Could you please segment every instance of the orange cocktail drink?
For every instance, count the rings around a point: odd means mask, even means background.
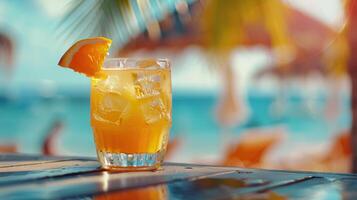
[[[168,140],[169,130],[171,126],[171,81],[170,66],[168,60],[162,59],[118,59],[107,59],[104,64],[101,71],[101,76],[92,78],[91,85],[91,125],[93,130],[97,151],[98,157],[104,168],[129,170],[142,169],[154,169],[158,167],[162,161],[166,148]]]

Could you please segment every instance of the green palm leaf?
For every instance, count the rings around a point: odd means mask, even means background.
[[[160,21],[165,15],[174,11],[177,3],[182,2],[186,2],[186,0],[71,0],[68,5],[68,12],[64,15],[57,28],[58,37],[64,39],[69,37],[80,38],[95,36],[103,36],[111,38],[120,46],[128,41],[132,37],[145,30],[148,25],[154,22]],[[187,0],[188,4],[194,0]]]

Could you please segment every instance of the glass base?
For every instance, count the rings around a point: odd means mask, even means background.
[[[160,151],[157,153],[149,154],[151,153],[126,154],[128,153],[113,153],[107,152],[99,151],[97,152],[99,160],[101,163],[103,168],[112,170],[125,171],[151,170],[155,170],[155,169],[159,168],[163,160],[163,158],[164,152]]]

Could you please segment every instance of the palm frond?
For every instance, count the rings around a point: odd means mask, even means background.
[[[73,0],[69,2],[69,7],[68,12],[64,15],[57,28],[57,36],[61,39],[65,39],[72,36],[75,39],[94,36],[103,36],[112,38],[115,42],[115,45],[120,46],[127,42],[132,37],[145,30],[148,25],[154,22],[160,21],[166,14],[174,11],[177,3],[184,1],[184,0],[114,0]],[[186,0],[187,2],[191,2],[194,0]]]

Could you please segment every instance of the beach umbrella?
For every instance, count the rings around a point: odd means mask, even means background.
[[[149,52],[158,49],[162,49],[176,53],[193,45],[201,47],[206,53],[210,54],[209,58],[219,58],[220,62],[216,64],[223,77],[223,93],[217,112],[219,120],[223,124],[237,124],[242,108],[237,101],[234,94],[237,77],[233,77],[232,69],[229,64],[230,54],[233,49],[240,47],[263,45],[272,49],[278,59],[262,70],[257,72],[257,77],[267,74],[271,74],[282,80],[296,76],[305,76],[311,73],[318,72],[326,77],[332,74],[345,73],[347,45],[345,37],[337,31],[311,16],[287,4],[283,4],[279,1],[233,1],[225,2],[212,0],[210,1],[198,1],[191,3],[188,10],[190,19],[182,23],[176,13],[167,16],[158,24],[165,36],[158,39],[152,39],[147,32],[143,32],[132,39],[119,49],[118,55],[122,56],[138,51],[145,51]]]

